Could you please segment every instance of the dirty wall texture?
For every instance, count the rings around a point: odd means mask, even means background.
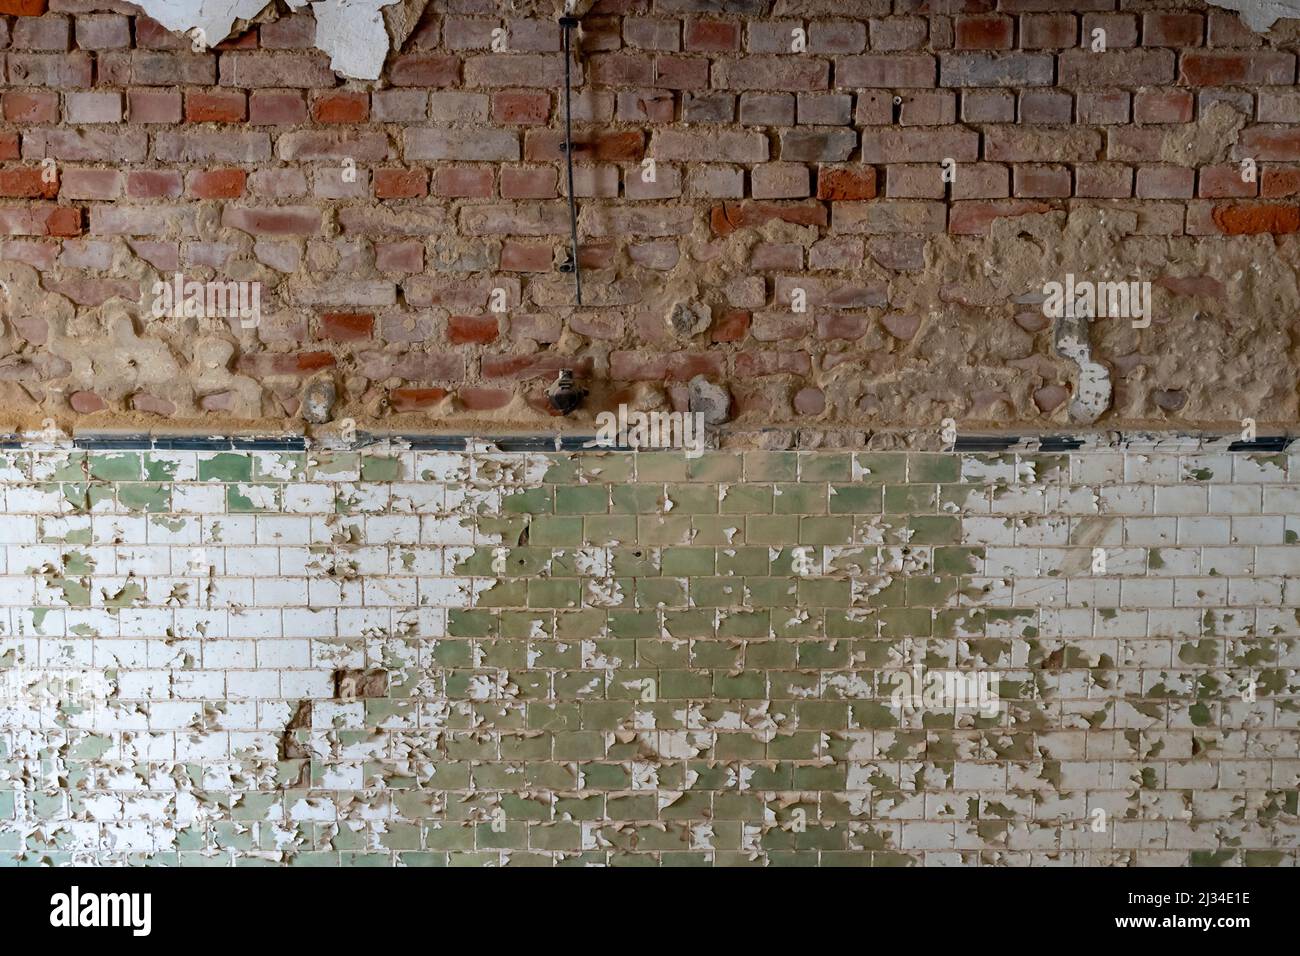
[[[585,302],[575,306],[562,145],[564,58],[556,2],[457,0],[273,5],[149,0],[144,8],[103,0],[0,0],[0,351],[0,429],[39,426],[313,430],[348,417],[372,430],[587,427],[601,408],[685,408],[691,379],[726,388],[735,432],[794,423],[831,430],[958,424],[1042,430],[1066,425],[1220,427],[1247,417],[1283,428],[1296,422],[1296,239],[1300,223],[1300,101],[1292,4],[1233,1],[1226,6],[1085,0],[1065,11],[1049,0],[602,0],[580,3],[573,38],[574,180]],[[1097,309],[1080,325],[1045,313],[1046,284],[1135,282],[1150,294],[1147,311]],[[155,282],[256,286],[259,308],[239,317],[160,310]],[[554,419],[543,390],[566,367],[592,394],[568,420]]]
[[[1163,440],[1154,444],[980,454],[747,451],[743,453],[447,451],[378,446],[366,449],[144,446],[111,450],[29,446],[1,456],[0,857],[11,864],[576,865],[1295,865],[1299,814],[1300,455],[1229,452],[1224,445]]]

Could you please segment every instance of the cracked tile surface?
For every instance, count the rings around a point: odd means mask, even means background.
[[[1300,455],[1096,447],[1068,453],[710,452],[694,461],[670,452],[462,453],[391,447],[297,452],[116,450],[29,446],[0,450],[0,859],[9,864],[358,865],[1294,865],[1297,833],[1297,665],[1300,661]]]

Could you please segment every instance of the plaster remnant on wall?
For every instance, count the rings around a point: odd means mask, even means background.
[[[315,45],[331,57],[331,69],[349,79],[378,80],[390,47],[389,27],[400,33],[397,38],[399,44],[414,26],[425,4],[419,0],[324,0],[310,4],[306,0],[288,0],[290,8],[297,11],[310,6],[316,21]],[[236,20],[250,20],[269,6],[264,0],[142,0],[141,5],[148,14],[169,29],[191,35],[195,29],[202,30],[201,39],[206,46],[214,46],[229,36]],[[400,3],[407,16],[397,18],[387,26],[381,11]]]
[[[1093,360],[1089,334],[1089,318],[1085,316],[1065,316],[1057,320],[1054,332],[1054,344],[1058,354],[1076,363],[1080,369],[1074,398],[1069,407],[1069,417],[1072,422],[1092,424],[1111,406],[1112,388],[1107,367]]]
[[[327,0],[310,4],[317,26],[315,37],[316,46],[331,57],[331,69],[347,78],[372,80],[378,79],[389,49],[389,37],[381,12],[382,8],[395,4],[400,0]],[[296,10],[308,5],[300,0],[289,0],[290,7]]]
[[[1246,25],[1256,32],[1267,32],[1279,18],[1300,18],[1300,0],[1240,0],[1208,0],[1213,5],[1238,12]]]
[[[171,30],[188,34],[195,29],[203,30],[201,36],[205,46],[214,46],[228,37],[236,20],[250,20],[270,5],[268,0],[141,0],[140,5],[148,15]]]

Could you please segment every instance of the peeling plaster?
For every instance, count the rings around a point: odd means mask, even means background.
[[[1289,18],[1300,18],[1300,0],[1285,0],[1279,3],[1272,0],[1208,0],[1213,5],[1238,12],[1245,23],[1254,31],[1263,32],[1269,30],[1278,19]]]
[[[315,37],[315,45],[331,57],[331,68],[345,77],[370,80],[378,79],[389,49],[389,36],[380,12],[382,8],[391,6],[400,0],[326,0],[310,4],[317,26]],[[309,4],[289,0],[290,5],[295,11]]]
[[[1112,388],[1107,368],[1093,360],[1089,336],[1089,319],[1085,317],[1063,317],[1057,320],[1054,336],[1055,350],[1063,357],[1077,364],[1079,368],[1078,383],[1069,411],[1071,421],[1086,424],[1094,423],[1111,406]]]
[[[331,68],[348,79],[378,80],[390,47],[390,27],[399,46],[414,26],[426,3],[417,0],[324,0],[310,4],[304,0],[287,0],[294,11],[310,7],[316,21],[315,45],[331,57]],[[195,36],[194,30],[202,30],[197,36],[207,46],[215,45],[229,36],[236,21],[253,19],[270,6],[263,0],[141,0],[141,5],[146,12],[169,29]],[[400,3],[407,16],[395,18],[388,26],[381,11]]]
[[[140,6],[154,19],[171,30],[193,35],[191,31],[200,30],[203,43],[208,46],[214,46],[229,36],[236,20],[250,20],[271,5],[265,0],[141,0]]]

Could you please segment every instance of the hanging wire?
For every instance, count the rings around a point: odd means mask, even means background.
[[[564,148],[567,170],[568,200],[571,231],[571,264],[575,280],[576,304],[582,306],[582,288],[578,249],[577,215],[574,187],[571,99],[571,30],[580,23],[576,17],[564,16],[559,21],[563,31],[563,51],[565,63],[565,139]]]

